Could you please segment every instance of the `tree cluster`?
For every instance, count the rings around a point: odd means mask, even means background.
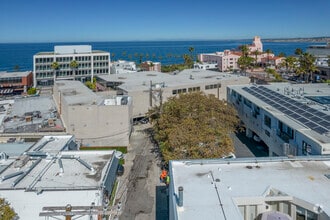
[[[160,107],[156,107],[150,110],[148,115],[153,125],[155,138],[159,145],[163,157],[166,162],[173,159],[219,158],[234,152],[233,144],[229,134],[235,130],[239,122],[235,109],[224,101],[221,101],[213,95],[206,95],[201,92],[187,93],[181,94],[177,97],[172,97]]]

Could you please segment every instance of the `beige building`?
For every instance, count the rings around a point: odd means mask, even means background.
[[[227,91],[226,89],[228,85],[235,85],[248,84],[251,80],[247,77],[206,70],[188,69],[175,74],[169,74],[151,71],[145,72],[130,73],[118,75],[98,76],[97,81],[105,87],[111,88],[117,90],[117,93],[121,95],[127,95],[133,98],[133,118],[144,117],[146,113],[150,108],[163,102],[169,98],[178,95],[178,94],[196,91],[201,91],[207,94],[212,94],[221,99],[226,99],[227,95]]]
[[[77,140],[84,146],[127,146],[129,142],[129,138],[131,130],[132,106],[131,98],[127,96],[102,97],[94,93],[80,82],[76,81],[66,81],[56,81],[53,91],[53,95],[57,106],[58,111],[66,128],[67,133],[74,134]]]

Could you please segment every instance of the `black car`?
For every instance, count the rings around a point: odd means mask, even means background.
[[[119,163],[117,170],[117,174],[118,176],[122,176],[124,173],[124,166],[120,164]]]

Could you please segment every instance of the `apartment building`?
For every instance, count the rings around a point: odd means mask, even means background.
[[[246,129],[246,136],[263,141],[269,148],[269,156],[306,155],[330,155],[330,88],[328,84],[303,84],[275,83],[270,85],[258,85],[228,86],[227,97],[228,102],[232,103],[237,110],[240,118]]]
[[[53,85],[55,81],[63,79],[77,80],[85,82],[86,81],[91,80],[94,76],[99,75],[110,74],[110,53],[105,51],[93,50],[90,45],[69,45],[65,46],[55,46],[54,51],[50,52],[40,52],[33,56],[33,67],[34,87],[38,86],[42,86]]]
[[[217,64],[218,70],[222,72],[235,70],[239,69],[238,63],[237,62],[241,55],[241,53],[228,50],[226,50],[222,52],[209,53],[207,54],[198,54],[198,60],[204,63],[209,64]]]
[[[197,220],[201,219],[218,220],[330,220],[330,201],[329,172],[330,156],[303,156],[303,157],[249,158],[207,160],[191,160],[169,161],[169,168],[170,182],[169,189],[169,220]]]

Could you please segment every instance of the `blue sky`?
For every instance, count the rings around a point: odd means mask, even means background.
[[[32,0],[0,0],[0,42],[4,43],[11,42],[52,42],[75,41],[119,41],[142,40],[169,40],[220,39],[249,39],[256,35],[266,38],[301,37],[330,36],[330,0],[276,0],[272,1],[262,0],[230,0],[226,2],[222,0],[206,0],[202,1],[192,0],[116,0]]]

